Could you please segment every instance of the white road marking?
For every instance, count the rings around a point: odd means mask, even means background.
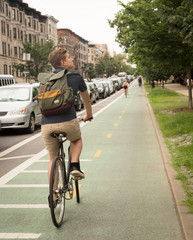
[[[42,157],[47,154],[47,151],[48,150],[44,149],[43,150],[31,158],[27,160],[9,172],[0,178],[0,186],[5,184],[15,177],[16,176],[25,169],[31,165],[38,159]]]
[[[50,186],[47,184],[7,184],[3,185],[0,185],[0,188],[47,188]]]
[[[49,204],[0,204],[0,209],[43,209],[47,208],[45,209],[49,208],[48,205]]]
[[[49,171],[47,170],[25,170],[20,173],[46,173]]]
[[[2,152],[0,152],[0,158],[9,153],[26,144],[41,136],[41,132],[37,134],[29,138],[28,138],[25,140],[9,148]]]
[[[9,160],[13,160],[21,158],[28,158],[33,156],[35,155],[21,155],[23,156],[19,156],[4,158],[0,158],[0,161]]]
[[[40,234],[24,233],[0,233],[0,239],[37,239],[42,235]]]

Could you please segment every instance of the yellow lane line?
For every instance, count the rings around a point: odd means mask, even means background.
[[[101,150],[98,150],[95,154],[94,156],[95,158],[100,156],[101,154]]]
[[[112,134],[111,133],[107,135],[107,138],[111,138]]]
[[[118,127],[118,123],[114,123],[115,128],[117,125]]]
[[[119,118],[120,119],[123,117],[120,115]]]

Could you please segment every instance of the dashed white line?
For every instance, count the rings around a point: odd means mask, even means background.
[[[24,233],[0,233],[0,239],[37,239],[42,235],[40,234]]]
[[[0,209],[43,209],[47,208],[46,209],[48,208],[48,204],[0,204]]]
[[[19,156],[4,158],[0,158],[0,161],[9,160],[13,160],[23,158],[28,158],[33,156],[35,155],[21,155],[23,156]]]
[[[41,136],[41,132],[37,134],[29,138],[28,138],[25,140],[11,147],[0,153],[0,158],[9,153],[20,147],[33,140]]]

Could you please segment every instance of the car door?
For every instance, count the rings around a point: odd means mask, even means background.
[[[37,87],[33,87],[32,92],[32,98],[33,96],[32,100],[34,103],[34,108],[35,118],[35,122],[36,124],[41,122],[41,119],[42,115],[40,109],[38,105],[37,98],[38,93],[39,95],[39,89]]]

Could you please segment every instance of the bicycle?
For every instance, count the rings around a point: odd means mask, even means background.
[[[123,87],[124,91],[124,94],[127,99],[128,91],[128,87],[126,86]]]
[[[54,132],[50,135],[57,138],[59,142],[59,146],[57,156],[54,160],[52,164],[50,177],[49,196],[49,202],[52,220],[54,225],[58,228],[62,225],[65,209],[65,200],[71,200],[73,197],[73,191],[74,193],[73,185],[73,181],[75,181],[76,200],[78,204],[80,202],[79,188],[78,181],[82,178],[78,178],[70,176],[70,162],[71,164],[70,146],[68,149],[68,158],[67,165],[66,167],[65,160],[65,155],[64,150],[63,143],[67,141],[66,134],[63,132]]]

